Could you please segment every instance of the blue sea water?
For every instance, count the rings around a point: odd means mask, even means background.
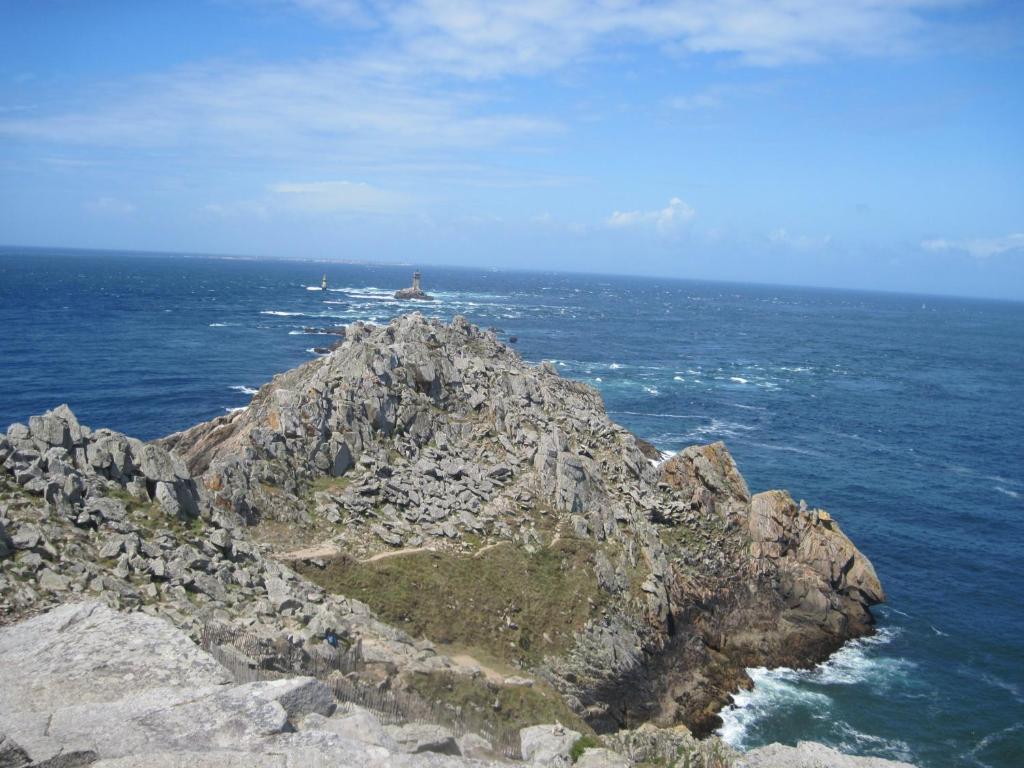
[[[814,670],[752,670],[756,688],[725,713],[724,737],[742,747],[812,738],[857,753],[909,760],[924,767],[1024,765],[1024,303],[620,277],[429,268],[424,285],[439,301],[415,308],[447,318],[459,314],[518,338],[518,349],[526,360],[553,359],[562,373],[598,387],[613,418],[666,451],[713,440],[725,440],[753,491],[779,487],[828,509],[874,563],[889,595],[876,636],[850,644]],[[411,268],[403,267],[0,248],[0,426],[67,401],[84,422],[151,439],[245,405],[252,391],[272,375],[310,359],[335,337],[310,335],[302,329],[365,320],[383,322],[410,307],[391,298],[394,289],[408,284]],[[314,291],[326,271],[331,289]]]

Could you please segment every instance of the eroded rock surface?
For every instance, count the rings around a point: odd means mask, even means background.
[[[717,710],[746,679],[744,666],[811,664],[872,627],[869,606],[885,597],[872,567],[827,514],[793,502],[783,491],[752,494],[723,444],[689,447],[659,467],[649,447],[607,417],[598,391],[561,378],[551,364],[528,365],[493,336],[458,317],[448,325],[412,314],[380,327],[354,324],[330,354],[272,379],[246,408],[150,444],[80,425],[66,406],[12,427],[0,441],[0,608],[12,619],[84,594],[167,618],[197,637],[205,622],[227,623],[308,655],[337,652],[325,639],[362,650],[363,676],[382,685],[484,696],[451,702],[497,712],[510,686],[491,680],[537,680],[529,691],[539,703],[556,690],[566,712],[604,733],[646,722],[686,724],[699,734],[715,726]],[[437,674],[464,675],[468,667],[439,654],[431,641],[482,648],[506,667],[501,674],[473,675],[476,691],[437,680]],[[530,584],[539,580],[552,611],[536,610]],[[438,589],[417,588],[431,574],[441,574]],[[475,574],[459,587],[456,572]]]

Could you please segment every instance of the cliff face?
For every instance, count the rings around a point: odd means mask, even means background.
[[[360,562],[385,553],[414,558],[426,547],[441,572],[474,555],[484,584],[495,545],[529,553],[551,551],[557,561],[546,590],[564,614],[549,623],[517,601],[538,597],[519,593],[509,575],[509,603],[499,615],[478,620],[470,598],[457,606],[436,595],[421,595],[421,611],[440,612],[447,624],[467,627],[444,638],[458,645],[485,644],[492,655],[547,675],[572,705],[601,730],[649,719],[707,727],[727,694],[744,681],[743,665],[805,664],[818,660],[849,638],[871,631],[868,606],[885,598],[872,567],[825,512],[799,507],[782,491],[751,495],[723,444],[689,448],[656,469],[633,436],[607,418],[599,393],[585,385],[560,378],[551,365],[529,366],[492,336],[457,318],[449,327],[411,314],[381,328],[351,327],[343,345],[332,354],[274,379],[255,396],[249,408],[165,439],[163,445],[183,455],[216,506],[250,520],[318,521],[326,540]],[[370,604],[393,619],[417,609],[395,604],[369,579],[351,581]],[[422,580],[419,569],[389,570],[387,580]],[[531,557],[497,562],[497,568],[535,568]],[[586,596],[584,605],[563,600],[568,589]],[[303,571],[317,580],[317,567]]]
[[[751,495],[724,445],[690,447],[659,467],[648,460],[643,443],[607,418],[599,393],[584,384],[562,379],[551,365],[529,366],[496,339],[458,317],[450,326],[408,314],[383,327],[352,326],[333,353],[272,379],[246,408],[145,446],[113,433],[82,431],[69,413],[54,412],[25,428],[16,424],[0,442],[10,504],[0,527],[0,557],[17,550],[18,573],[35,580],[28,597],[22,582],[0,580],[0,593],[18,613],[51,599],[39,576],[44,569],[89,592],[106,566],[100,551],[113,533],[130,538],[115,550],[116,579],[128,606],[138,602],[187,626],[195,617],[285,628],[312,641],[330,628],[363,640],[379,679],[424,690],[432,673],[463,670],[468,655],[479,672],[513,686],[523,674],[554,688],[570,709],[602,732],[646,721],[684,723],[700,731],[714,726],[716,709],[746,680],[744,666],[813,664],[848,639],[871,631],[869,606],[885,598],[870,563],[824,511],[805,509],[780,490]],[[86,577],[62,574],[43,545],[47,525],[72,527]],[[193,522],[151,530],[131,517],[144,507],[146,514]],[[32,525],[41,536],[27,547],[23,532]],[[129,510],[107,508],[120,497]],[[31,495],[45,493],[47,509]],[[168,571],[150,563],[178,564]]]

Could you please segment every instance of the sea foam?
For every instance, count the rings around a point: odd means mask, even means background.
[[[770,669],[764,667],[750,668],[746,670],[754,684],[753,689],[735,694],[733,703],[720,712],[723,724],[716,733],[725,741],[738,749],[746,749],[757,745],[752,743],[751,734],[761,722],[771,717],[803,709],[814,713],[813,717],[830,718],[834,702],[827,692],[828,686],[867,685],[876,690],[884,691],[897,682],[906,679],[915,665],[906,659],[881,655],[877,649],[891,642],[898,633],[896,629],[882,628],[873,636],[850,641],[823,662],[808,670],[797,670],[786,667]],[[835,726],[849,735],[858,733],[862,742],[880,738],[859,733],[846,723],[834,722]],[[892,752],[900,752],[906,745],[892,745]]]

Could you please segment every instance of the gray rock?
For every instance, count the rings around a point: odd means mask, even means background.
[[[332,733],[393,751],[398,751],[398,746],[376,716],[366,709],[350,704],[346,711],[339,711],[329,718],[317,713],[308,715],[301,723],[302,730],[317,730]]]
[[[40,588],[47,591],[56,592],[62,592],[67,590],[70,582],[68,578],[53,571],[48,568],[44,568],[37,576],[37,582]]]
[[[578,768],[630,768],[632,764],[628,759],[613,751],[605,748],[592,748],[584,751],[574,765]]]
[[[411,753],[431,752],[450,755],[461,755],[459,747],[451,731],[439,725],[412,723],[411,724],[388,726],[384,729],[388,735],[397,745],[400,751]]]
[[[736,764],[736,768],[821,768],[825,765],[829,768],[915,768],[911,764],[902,762],[872,757],[863,757],[847,755],[824,745],[813,742],[800,742],[794,747],[776,743],[747,752],[740,757]]]
[[[539,725],[521,729],[520,734],[523,760],[537,766],[547,766],[551,768],[566,768],[571,765],[571,749],[582,734],[560,725]]]
[[[31,763],[29,756],[15,741],[0,733],[0,768],[23,768]]]

